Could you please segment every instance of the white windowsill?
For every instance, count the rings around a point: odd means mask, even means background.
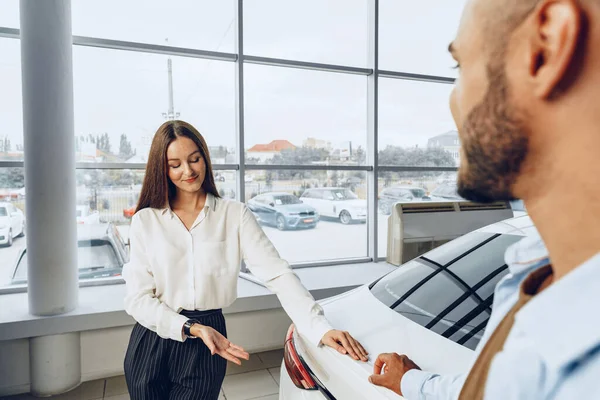
[[[45,317],[31,316],[28,311],[28,293],[5,294],[0,296],[0,341],[65,333],[132,325],[135,321],[124,312],[123,301],[125,290],[125,284],[79,288],[79,307],[72,312],[57,316]],[[373,281],[396,268],[384,262],[378,263],[367,263],[307,268],[293,270],[316,299],[320,299],[336,295]],[[233,305],[224,310],[225,314],[256,311],[282,307],[276,296],[263,286],[238,278],[238,298]]]

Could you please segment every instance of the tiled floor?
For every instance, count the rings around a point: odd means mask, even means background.
[[[220,400],[278,400],[280,367],[283,356],[283,349],[275,351],[252,354],[249,361],[244,362],[241,367],[229,363],[221,394]],[[127,390],[124,377],[115,377],[110,379],[86,382],[73,391],[63,395],[51,397],[48,399],[63,400],[130,400]],[[19,395],[0,398],[2,400],[31,400],[36,398],[30,395]]]

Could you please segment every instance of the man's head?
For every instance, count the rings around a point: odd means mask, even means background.
[[[589,84],[591,77],[598,76],[589,65],[593,60],[582,58],[591,52],[589,41],[598,44],[598,33],[588,29],[588,21],[598,17],[600,0],[471,0],[466,7],[456,39],[450,46],[450,51],[460,66],[460,75],[450,99],[452,113],[459,129],[462,146],[462,162],[459,173],[459,194],[472,201],[487,202],[498,200],[510,200],[524,195],[523,190],[527,176],[548,150],[546,143],[553,138],[549,124],[556,124],[560,115],[583,101],[587,89],[582,89],[582,82]]]

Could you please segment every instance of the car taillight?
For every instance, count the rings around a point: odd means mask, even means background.
[[[316,383],[314,381],[304,366],[296,350],[294,343],[293,335],[295,327],[292,323],[287,333],[284,349],[284,361],[287,372],[296,387],[307,390],[318,390]]]

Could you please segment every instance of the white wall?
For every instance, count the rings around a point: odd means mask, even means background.
[[[123,375],[123,361],[132,327],[128,326],[86,331],[81,333],[82,380],[87,381]],[[282,348],[287,330],[292,322],[280,307],[276,309],[230,314],[226,314],[227,327],[229,339],[252,353]],[[20,340],[0,341],[0,396],[5,396],[29,392],[29,339],[18,339]]]

